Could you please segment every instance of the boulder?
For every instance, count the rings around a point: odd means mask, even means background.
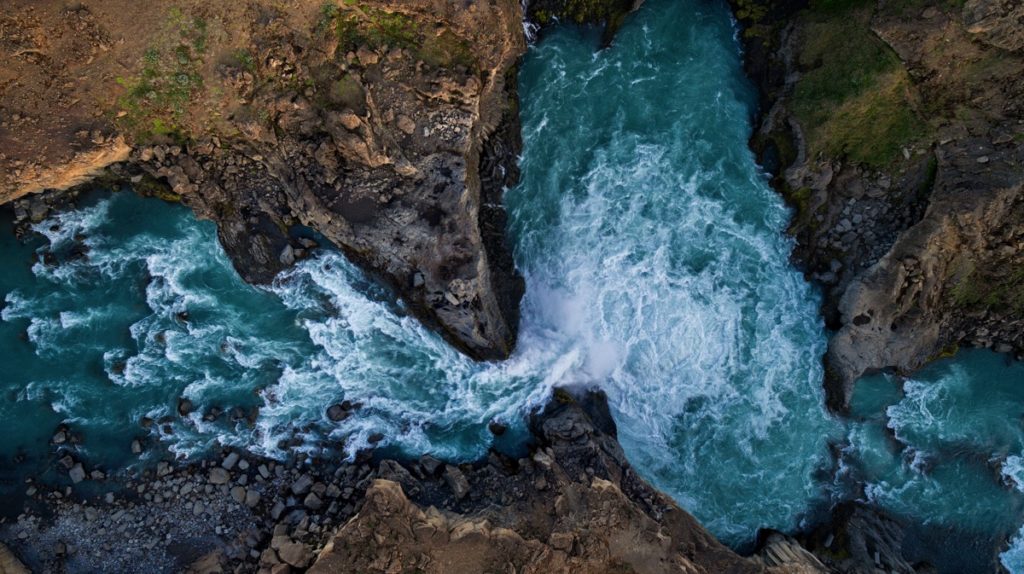
[[[287,564],[297,568],[307,568],[314,557],[309,546],[296,542],[290,541],[281,545],[277,552],[281,560]]]
[[[339,422],[348,418],[350,414],[343,406],[342,404],[335,404],[328,407],[326,414],[329,420],[333,422]]]
[[[230,480],[231,477],[229,472],[225,469],[220,467],[213,467],[209,473],[209,483],[216,485],[227,484]]]
[[[458,501],[462,499],[470,492],[470,486],[468,481],[464,474],[457,467],[450,465],[446,465],[444,473],[444,479],[455,496]]]
[[[308,492],[315,481],[310,476],[303,474],[290,486],[292,492],[296,495],[302,495]]]
[[[235,452],[231,452],[226,456],[222,462],[221,466],[225,469],[229,470],[233,469],[238,462],[240,458],[239,454]]]
[[[261,497],[259,493],[253,490],[248,490],[245,495],[244,504],[250,508],[255,508],[259,504]]]
[[[86,473],[82,464],[77,462],[69,471],[69,476],[72,482],[76,484],[83,481],[86,477]]]

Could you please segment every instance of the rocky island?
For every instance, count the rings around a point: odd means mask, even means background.
[[[503,360],[514,352],[525,285],[511,255],[503,193],[518,181],[521,140],[517,70],[531,34],[560,22],[601,25],[605,46],[636,5],[631,1],[401,0],[211,3],[163,0],[141,4],[112,0],[72,3],[13,0],[0,10],[0,159],[0,200],[13,210],[18,233],[71,206],[86,189],[119,186],[186,206],[213,223],[235,270],[249,282],[266,284],[324,243],[332,245],[398,296],[411,314],[473,360]],[[836,413],[847,413],[855,380],[886,368],[907,374],[962,347],[984,347],[1019,356],[1024,350],[1024,11],[1011,0],[888,2],[845,0],[732,0],[747,68],[761,95],[760,121],[750,145],[793,211],[794,262],[823,292],[822,313],[833,334],[824,361],[827,404]],[[229,448],[200,461],[166,462],[116,478],[67,455],[55,463],[71,485],[31,484],[22,512],[0,526],[0,572],[42,571],[335,572],[930,572],[931,565],[906,561],[901,523],[858,501],[831,507],[828,518],[797,532],[762,531],[744,557],[721,543],[677,503],[642,478],[626,459],[604,393],[571,387],[558,389],[529,420],[526,453],[516,458],[496,449],[472,464],[368,452],[348,461],[303,457],[284,462]],[[328,417],[344,418],[353,405],[323,405]],[[82,481],[110,484],[106,492],[80,493]]]

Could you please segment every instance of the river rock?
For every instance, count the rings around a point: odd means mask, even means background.
[[[444,479],[458,501],[462,499],[470,492],[470,485],[464,474],[456,467],[449,465],[445,466]]]
[[[69,478],[76,484],[83,481],[86,477],[86,473],[82,464],[77,462],[69,471]]]
[[[210,483],[216,485],[227,484],[230,480],[230,473],[226,469],[219,467],[215,467],[210,470],[208,479]]]
[[[259,503],[261,499],[261,495],[256,491],[251,489],[246,492],[244,500],[245,505],[251,508],[255,508]]]
[[[295,495],[302,495],[307,493],[313,485],[314,481],[309,475],[303,474],[294,482],[292,484],[290,488]]]
[[[296,568],[307,568],[313,557],[311,549],[306,545],[301,543],[289,541],[283,544],[278,548],[277,553],[282,561]]]
[[[235,452],[230,452],[224,459],[221,464],[224,469],[229,470],[233,469],[238,462],[240,458],[239,454]]]

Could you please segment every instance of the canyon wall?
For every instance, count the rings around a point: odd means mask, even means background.
[[[92,180],[129,183],[138,191],[187,204],[200,217],[215,220],[221,241],[240,274],[251,282],[270,282],[279,271],[307,254],[312,240],[296,233],[309,227],[396,291],[414,314],[466,354],[479,359],[507,358],[515,344],[523,280],[516,272],[506,239],[502,190],[515,182],[519,148],[515,65],[525,49],[520,4],[514,0],[491,2],[380,1],[336,4],[309,0],[280,7],[274,2],[219,4],[162,1],[139,4],[114,1],[67,4],[63,2],[12,2],[0,16],[6,70],[0,84],[3,121],[0,130],[0,202],[14,201],[23,216],[38,220],[43,213],[34,192],[65,189]]]
[[[1022,193],[1024,182],[1024,60],[1020,37],[1021,8],[1014,3],[989,0],[912,2],[733,0],[735,12],[743,27],[748,70],[762,91],[762,122],[750,142],[795,212],[790,231],[797,238],[794,259],[825,292],[823,312],[830,327],[837,330],[826,355],[828,405],[836,411],[846,410],[854,382],[863,374],[887,368],[906,374],[964,345],[1020,353],[1024,348],[1024,217]]]

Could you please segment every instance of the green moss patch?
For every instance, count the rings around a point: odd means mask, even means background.
[[[1024,315],[1024,267],[1011,267],[998,269],[998,274],[982,274],[969,262],[960,262],[949,293],[952,300],[958,307],[967,310],[990,310],[1008,312],[1018,315]]]
[[[473,71],[479,66],[468,43],[449,29],[437,24],[432,25],[421,22],[411,16],[364,5],[354,0],[346,0],[341,4],[331,2],[325,3],[321,10],[320,28],[331,31],[338,40],[338,53],[341,57],[362,47],[377,50],[385,48],[400,48],[410,50],[416,58],[436,67],[450,68],[459,65]]]
[[[804,14],[804,41],[797,59],[802,75],[795,88],[791,104],[792,110],[804,128],[811,157],[821,153],[834,157],[842,157],[878,168],[883,168],[899,160],[901,149],[926,136],[928,128],[918,115],[912,87],[908,74],[895,54],[868,27],[872,2],[861,0],[819,0]]]
[[[129,78],[119,77],[116,81],[125,91],[118,101],[118,124],[137,141],[144,142],[162,136],[180,139],[186,137],[186,130],[182,126],[189,104],[203,87],[203,80],[200,70],[207,51],[208,34],[206,21],[201,18],[191,18],[184,16],[179,9],[172,9],[169,13],[167,23],[172,41],[148,48],[143,55],[139,74]]]

